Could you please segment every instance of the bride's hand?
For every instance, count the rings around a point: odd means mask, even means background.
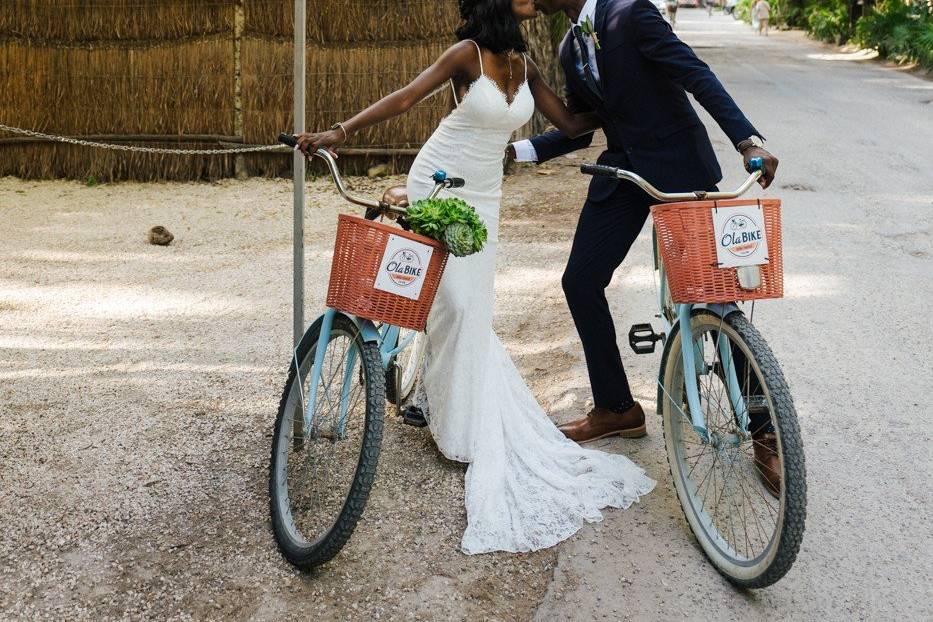
[[[332,147],[341,144],[345,141],[345,136],[343,130],[338,129],[317,133],[303,133],[294,136],[298,139],[296,148],[307,156],[311,155],[318,149],[325,149],[332,157],[337,158],[338,156]]]

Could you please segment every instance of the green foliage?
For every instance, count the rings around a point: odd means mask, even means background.
[[[454,198],[432,199],[418,201],[408,208],[405,218],[412,230],[416,233],[446,243],[449,251],[456,256],[465,256],[482,250],[488,236],[486,227],[473,208],[460,199]]]
[[[570,22],[568,17],[561,11],[559,11],[550,17],[549,20],[550,31],[552,43],[555,47],[559,45],[570,28]]]
[[[772,21],[776,24],[780,24],[792,28],[805,28],[807,24],[808,9],[807,4],[804,0],[775,0],[772,4]]]
[[[814,10],[836,5],[845,6],[845,0],[768,0],[771,4],[771,26],[784,26],[788,28],[799,28],[808,29],[807,19]],[[752,22],[752,15],[751,10],[754,0],[740,0],[736,7],[736,16],[747,22]]]
[[[927,68],[933,69],[933,20],[928,19],[919,30],[915,45],[917,57],[920,63]]]
[[[852,40],[863,46],[877,49],[882,56],[901,61],[917,62],[933,70],[933,0],[881,0],[874,6],[866,9],[866,13],[853,25],[850,21],[850,10],[857,0],[770,0],[772,7],[772,24],[776,26],[799,27],[805,28],[811,36],[818,40],[839,44]],[[739,0],[736,10],[737,15],[746,22],[750,22],[750,8],[754,0]]]
[[[920,3],[906,4],[901,0],[884,0],[858,22],[855,38],[861,45],[877,49],[881,55],[899,61],[915,61],[926,67],[933,69],[933,18],[928,7]]]
[[[88,176],[86,179],[86,186],[89,187],[93,187],[97,185],[98,185],[98,183],[97,179],[93,176]]]
[[[770,21],[773,26],[783,26],[793,28],[805,28],[809,9],[807,0],[768,0],[771,6],[771,14]],[[747,23],[751,23],[751,8],[756,0],[738,0],[735,10],[735,16]]]
[[[807,18],[807,28],[810,35],[819,40],[831,43],[841,44],[847,41],[851,35],[849,27],[849,21],[847,4],[843,2],[830,1],[811,6]]]

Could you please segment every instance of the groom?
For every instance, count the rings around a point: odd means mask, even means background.
[[[685,94],[689,91],[716,121],[746,162],[760,156],[766,165],[760,184],[766,188],[773,180],[778,160],[762,148],[760,134],[744,115],[709,68],[673,32],[650,0],[535,0],[536,7],[548,16],[563,10],[573,25],[560,46],[560,60],[566,76],[568,106],[575,112],[594,111],[600,119],[609,145],[597,162],[634,171],[663,191],[712,190],[721,179],[721,172],[707,132]],[[649,213],[650,197],[633,185],[597,175],[590,183],[588,198],[582,210],[562,285],[584,349],[595,406],[585,418],[560,427],[564,434],[578,443],[612,435],[635,437],[645,435],[645,418],[641,407],[633,398],[620,356],[614,326],[604,291],[642,228]],[[508,155],[519,161],[543,162],[591,145],[592,134],[572,140],[555,130],[510,145]]]

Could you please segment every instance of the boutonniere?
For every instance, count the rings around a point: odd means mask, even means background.
[[[581,24],[581,31],[592,39],[596,50],[600,50],[601,48],[600,42],[594,25],[589,16],[587,16]]]

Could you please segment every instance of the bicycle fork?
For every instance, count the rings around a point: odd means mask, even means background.
[[[329,342],[334,319],[338,311],[327,307],[322,317],[322,321],[311,372],[308,399],[303,415],[304,428],[311,436],[315,436],[317,432],[313,426],[318,390],[322,373],[324,358]],[[348,348],[345,368],[343,372],[339,402],[337,410],[337,423],[335,431],[335,440],[342,439],[345,435],[346,422],[349,405],[349,397],[352,386],[354,371],[358,357],[357,348],[351,346]]]
[[[330,334],[338,311],[328,307],[323,315],[310,378],[308,399],[304,409],[303,418],[304,429],[315,435],[314,418],[324,359],[330,340]],[[410,345],[415,336],[414,331],[397,344],[400,330],[397,326],[384,325],[378,333],[368,320],[362,320],[361,331],[366,339],[379,341],[381,359],[383,369],[387,369],[398,353]],[[346,361],[341,382],[341,388],[337,412],[336,439],[344,439],[350,398],[358,355],[357,348],[352,346],[348,348]]]
[[[698,380],[700,376],[715,373],[714,366],[706,363],[704,358],[702,343],[695,340],[692,330],[691,315],[694,304],[676,304],[681,334],[681,350],[683,362],[684,382],[690,421],[694,430],[706,442],[710,442],[711,438],[700,402]],[[729,339],[722,339],[722,331],[717,331],[717,349],[730,402],[737,419],[740,435],[725,439],[737,445],[748,435],[749,421],[747,409],[738,379]],[[718,312],[722,318],[729,311],[725,305],[708,305],[710,309]],[[667,399],[672,399],[668,394]]]
[[[314,436],[313,419],[325,353],[330,340],[330,336],[336,311],[327,307],[323,315],[311,371],[311,376],[309,384],[309,392],[303,415],[305,431]],[[347,386],[345,377],[343,387]],[[301,382],[299,375],[298,381]]]

